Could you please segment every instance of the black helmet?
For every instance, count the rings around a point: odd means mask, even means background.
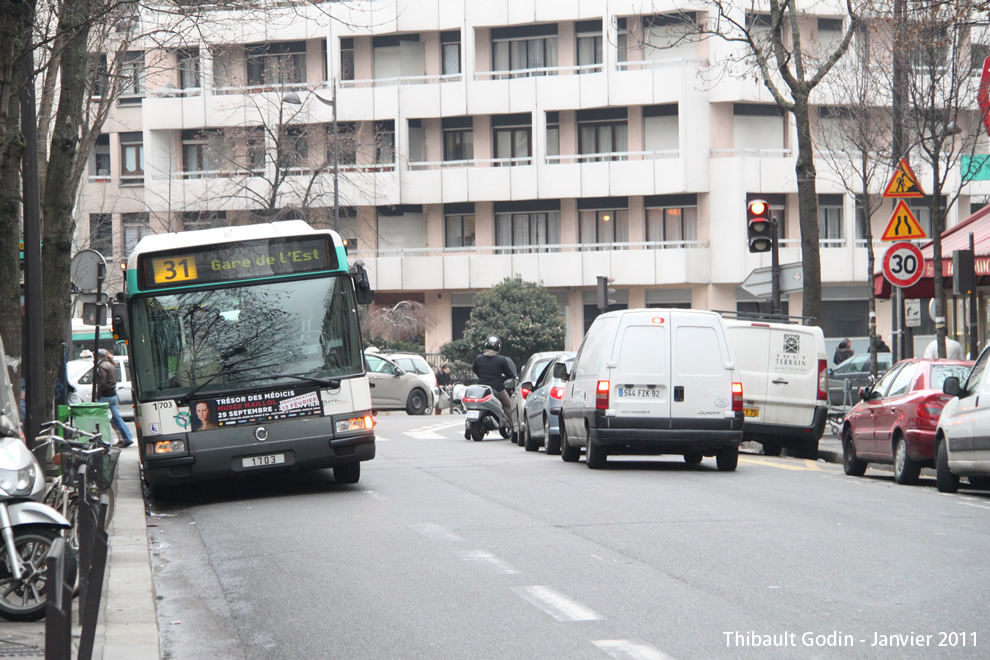
[[[490,349],[498,352],[501,350],[502,344],[501,340],[496,336],[493,335],[488,337],[485,343],[484,348],[486,350]]]

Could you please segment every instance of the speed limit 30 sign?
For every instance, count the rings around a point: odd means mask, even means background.
[[[895,286],[904,287],[910,287],[919,281],[924,270],[924,258],[920,249],[910,242],[900,242],[892,245],[885,254],[883,260],[883,272],[886,279]]]

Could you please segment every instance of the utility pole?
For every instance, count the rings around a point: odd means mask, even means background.
[[[904,60],[905,18],[905,0],[894,0],[893,14],[895,30],[892,69],[892,164],[896,168],[901,157],[906,155],[904,151],[904,114],[906,83],[906,69]],[[895,363],[904,357],[903,310],[903,288],[894,286],[891,298],[893,353],[892,357]]]

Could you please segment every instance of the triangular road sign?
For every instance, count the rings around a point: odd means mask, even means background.
[[[924,197],[924,193],[917,178],[906,159],[901,158],[898,165],[882,195],[884,198],[917,198]]]
[[[899,201],[881,238],[882,241],[899,241],[928,238],[926,233],[913,213],[905,202]]]

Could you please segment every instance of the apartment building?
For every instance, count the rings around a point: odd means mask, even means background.
[[[340,228],[352,256],[365,261],[381,307],[412,299],[425,304],[437,323],[424,337],[428,352],[461,335],[476,293],[513,275],[540,282],[555,295],[567,325],[567,348],[575,349],[596,313],[596,276],[613,277],[617,306],[670,306],[722,310],[755,309],[760,301],[741,286],[755,269],[769,267],[770,255],[747,252],[746,199],[765,198],[780,222],[781,264],[800,262],[794,126],[756,77],[733,75],[720,66],[744,54],[739,44],[713,39],[701,42],[682,40],[686,22],[705,18],[691,2],[490,0],[404,0],[400,2],[329,3],[277,9],[267,14],[230,11],[183,43],[126,52],[127,87],[98,141],[78,207],[80,245],[98,247],[119,264],[144,234],[301,217],[316,225]],[[868,277],[865,232],[853,202],[824,159],[817,163],[825,329],[829,337],[866,335]],[[802,2],[805,43],[825,49],[843,34],[842,3]],[[987,182],[968,183],[948,216],[951,227],[990,195]],[[803,298],[799,281],[785,283],[786,310],[799,315]],[[872,234],[880,236],[893,208],[889,203],[873,215]],[[812,115],[816,122],[841,121],[841,113],[825,105]],[[751,3],[739,3],[740,18],[757,27],[765,17],[745,14]],[[922,223],[930,223],[923,199],[911,203]],[[879,328],[888,334],[890,312],[880,308]]]

